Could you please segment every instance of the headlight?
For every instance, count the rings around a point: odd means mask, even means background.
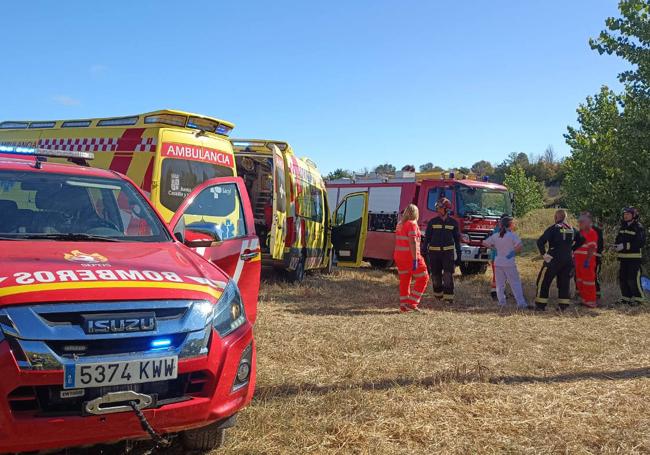
[[[226,336],[239,327],[244,323],[246,319],[245,315],[244,308],[239,290],[235,282],[230,280],[226,286],[221,297],[215,306],[212,324],[222,338]]]

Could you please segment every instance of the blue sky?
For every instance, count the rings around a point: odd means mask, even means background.
[[[201,113],[235,122],[234,137],[263,137],[290,141],[300,155],[310,156],[324,172],[339,167],[356,170],[388,161],[398,166],[430,162],[445,167],[467,165],[481,159],[500,162],[511,152],[540,153],[551,144],[560,155],[569,153],[563,137],[567,125],[575,123],[577,104],[604,84],[619,88],[616,75],[626,67],[616,57],[600,56],[589,48],[587,41],[603,28],[605,17],[617,14],[616,0],[567,0],[386,1],[382,0],[282,1],[205,1],[190,2],[150,1],[81,2],[9,2],[3,6],[3,70],[0,75],[0,119],[51,119],[125,115],[169,107]]]

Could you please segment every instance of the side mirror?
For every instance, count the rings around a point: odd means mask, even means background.
[[[215,224],[204,222],[195,222],[188,224],[185,228],[185,233],[183,242],[186,246],[195,248],[198,247],[207,247],[216,246],[222,242],[219,229]]]

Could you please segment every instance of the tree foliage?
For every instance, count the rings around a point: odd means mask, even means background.
[[[635,94],[650,95],[650,2],[646,0],[620,0],[619,5],[620,17],[611,17],[606,20],[606,30],[601,31],[598,38],[590,40],[590,46],[601,54],[617,55],[632,64],[633,68],[619,74],[619,78],[627,87],[629,91]]]
[[[492,164],[488,161],[484,160],[480,160],[471,166],[471,171],[481,176],[486,176],[484,175],[491,176],[494,172],[494,168]]]
[[[443,168],[439,166],[435,166],[433,163],[429,162],[423,164],[419,166],[419,171],[422,172],[440,172],[444,170]]]
[[[527,176],[524,168],[520,164],[515,164],[509,170],[505,177],[504,184],[509,190],[514,193],[514,209],[515,215],[519,217],[524,215],[532,210],[543,207],[544,197],[544,192],[543,185],[533,178]]]
[[[631,69],[620,74],[619,78],[625,85],[624,91],[617,95],[605,86],[597,95],[587,99],[578,109],[578,128],[569,128],[565,137],[573,153],[565,165],[566,176],[564,185],[568,204],[573,211],[590,210],[606,221],[613,222],[619,218],[621,208],[628,205],[635,205],[641,209],[642,214],[650,215],[650,2],[646,0],[623,0],[619,2],[620,17],[606,19],[607,29],[589,43],[597,52],[617,55],[631,64]]]
[[[377,174],[388,175],[394,175],[396,171],[396,167],[393,165],[388,163],[384,163],[375,167],[374,170]]]
[[[339,168],[329,173],[326,177],[327,180],[334,180],[344,178],[352,178],[352,174],[350,171],[342,169],[343,168]]]

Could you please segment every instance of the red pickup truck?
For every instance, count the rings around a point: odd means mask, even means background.
[[[127,177],[107,170],[47,162],[41,152],[7,147],[0,151],[0,323],[0,453],[41,451],[154,437],[158,442],[178,434],[188,449],[210,450],[223,442],[224,429],[234,424],[234,415],[251,401],[255,384],[255,348],[252,325],[255,319],[260,268],[259,244],[254,236],[251,211],[242,181],[234,177],[210,180],[193,190],[168,227],[141,191]],[[216,204],[220,210],[232,203],[246,215],[237,235],[223,238],[223,231],[209,221]],[[43,153],[75,159],[86,158],[83,153],[49,151]],[[219,255],[208,254],[219,245]]]

